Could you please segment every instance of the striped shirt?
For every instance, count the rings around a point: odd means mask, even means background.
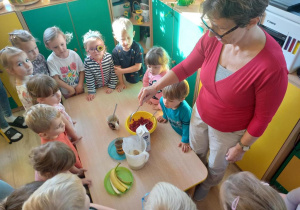
[[[110,54],[106,52],[103,57],[103,58],[100,63],[97,62],[90,57],[89,56],[85,59],[84,63],[85,71],[85,76],[87,85],[88,93],[90,94],[94,94],[96,93],[96,89],[105,86],[109,87],[107,88],[115,89],[116,86],[118,81],[116,75],[114,71],[114,66],[111,54]]]

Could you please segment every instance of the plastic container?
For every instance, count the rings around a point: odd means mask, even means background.
[[[143,16],[143,21],[145,22],[149,22],[150,21],[149,16],[149,6],[147,4],[141,3],[140,2],[140,6],[142,11],[141,15]]]
[[[134,170],[138,170],[142,168],[148,160],[149,158],[149,154],[150,153],[146,152],[146,144],[145,140],[142,140],[140,139],[136,136],[129,136],[131,137],[123,138],[123,144],[122,146],[125,153],[126,159],[129,167]]]

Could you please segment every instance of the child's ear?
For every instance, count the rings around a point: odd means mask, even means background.
[[[45,133],[38,133],[39,136],[43,138],[44,138],[48,135]]]
[[[7,68],[5,69],[8,73],[13,75],[13,69],[11,68]]]
[[[41,98],[37,98],[36,101],[41,104],[43,101],[43,99]]]

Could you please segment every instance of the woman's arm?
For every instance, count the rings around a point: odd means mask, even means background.
[[[240,144],[238,142],[235,146],[229,149],[226,155],[226,159],[227,161],[232,163],[237,161],[241,160],[245,152],[242,148]],[[247,146],[251,146],[259,137],[255,137],[249,134],[247,130],[244,135],[242,137],[240,141],[243,145]]]
[[[158,91],[169,85],[179,82],[179,80],[175,73],[172,71],[168,71],[166,75],[161,78],[158,82],[151,86],[146,87],[142,88],[138,96],[139,101],[140,105],[144,105],[142,104],[152,98],[157,92]]]

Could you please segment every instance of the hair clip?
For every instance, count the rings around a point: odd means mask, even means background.
[[[97,47],[96,45],[96,49],[99,53],[100,52],[104,50],[104,46],[102,46],[98,45]]]
[[[240,197],[241,196],[237,196],[233,201],[231,207],[232,210],[236,210]]]

